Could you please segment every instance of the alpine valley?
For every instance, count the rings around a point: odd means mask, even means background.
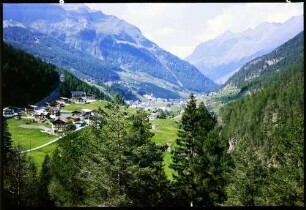
[[[3,107],[1,149],[3,188],[0,205],[5,208],[26,207],[174,207],[267,206],[305,207],[304,184],[304,32],[302,24],[303,3],[291,4],[283,3],[285,9],[289,5],[302,12],[284,14],[273,4],[260,4],[260,9],[274,12],[284,18],[291,18],[283,23],[261,23],[255,28],[239,33],[226,32],[214,39],[199,45],[187,60],[195,66],[167,52],[143,36],[138,28],[116,17],[92,10],[82,4],[3,4],[2,80],[2,94],[1,103]],[[228,9],[226,15],[234,15],[237,26],[241,24],[241,14]],[[250,3],[255,19],[263,14]],[[206,5],[196,4],[201,15]],[[167,8],[166,13],[173,15],[173,10]],[[249,24],[253,21],[247,18],[242,20]],[[144,18],[147,24],[154,22]],[[174,32],[178,34],[183,32],[178,29]],[[127,9],[126,4],[121,4],[122,8]],[[197,19],[199,14],[192,10]],[[189,20],[188,14],[182,13]]]
[[[234,33],[229,30],[226,31],[214,39],[204,42],[197,46],[192,54],[186,57],[186,60],[197,67],[201,72],[218,83],[224,83],[236,72],[246,63],[257,57],[261,56],[270,52],[279,46],[295,36],[303,30],[303,16],[295,16],[283,23],[274,23],[264,22],[254,28],[249,28],[246,30],[238,33]]]
[[[41,58],[45,61],[66,69],[70,71],[81,79],[93,82],[96,84],[105,83],[114,89],[119,89],[123,92],[129,90],[132,96],[140,98],[145,94],[152,94],[156,97],[165,98],[178,98],[186,96],[188,92],[210,92],[217,89],[218,85],[201,73],[196,67],[164,50],[143,36],[138,28],[114,16],[104,14],[100,11],[94,11],[82,4],[76,6],[72,4],[65,5],[53,4],[35,4],[30,7],[25,4],[5,4],[3,18],[3,37],[4,41],[16,47]],[[132,98],[123,96],[126,100]]]

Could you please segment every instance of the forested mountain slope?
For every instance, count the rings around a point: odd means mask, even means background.
[[[95,94],[99,98],[105,98],[104,94],[99,90],[90,86],[64,70],[60,70],[54,65],[46,63],[23,51],[16,49],[5,43],[3,43],[3,60],[2,83],[2,100],[3,106],[19,106],[23,107],[28,105],[37,103],[59,86],[62,94],[64,96],[70,97],[70,91],[80,90]],[[65,81],[61,83],[59,79],[59,72],[62,72],[65,76]]]
[[[291,65],[304,58],[304,30],[292,39],[282,45],[270,53],[260,57],[254,59],[246,64],[225,83],[225,85],[230,85],[250,90],[261,88],[263,86],[272,82],[277,74],[279,74],[282,70]]]
[[[224,106],[220,111],[222,134],[230,143],[230,150],[235,163],[235,167],[232,172],[230,183],[228,187],[228,200],[226,205],[303,205],[304,189],[304,119],[304,60],[302,59],[284,69],[274,78],[274,82],[265,86],[260,90],[251,95],[239,99]]]
[[[4,40],[9,43],[15,47],[23,50],[59,67],[67,69],[74,73],[78,76],[84,78],[88,78],[93,77],[97,80],[103,82],[110,81],[110,80],[114,81],[119,79],[118,75],[115,71],[121,70],[108,62],[102,61],[75,48],[69,46],[57,39],[51,36],[36,31],[21,27],[9,27],[4,30]]]
[[[54,65],[50,65],[43,62],[31,55],[25,53],[19,50],[15,49],[8,45],[4,43],[2,55],[3,55],[2,87],[2,100],[3,106],[13,105],[14,106],[25,106],[29,104],[33,104],[37,102],[53,91],[60,83],[58,74]]]

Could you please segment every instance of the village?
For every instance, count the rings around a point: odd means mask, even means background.
[[[95,96],[91,94],[87,94],[83,91],[71,91],[71,98],[60,97],[56,100],[49,103],[45,102],[44,106],[30,105],[24,108],[11,106],[3,108],[3,115],[5,118],[9,118],[13,117],[17,119],[28,119],[30,124],[32,122],[42,123],[51,125],[51,128],[45,129],[41,131],[50,134],[62,133],[68,129],[74,130],[78,130],[90,125],[95,110],[92,110],[83,108],[74,110],[70,112],[63,109],[70,104],[89,104],[96,101]],[[156,98],[151,94],[145,94],[142,101],[126,101],[126,105],[131,108],[141,109],[151,112],[148,117],[150,121],[158,119],[158,111],[169,112],[174,107],[180,112],[186,104],[186,100],[178,99],[166,99]]]
[[[169,99],[157,98],[151,93],[152,94],[147,94],[143,95],[143,98],[140,102],[139,100],[135,101],[126,101],[126,103],[129,107],[134,108],[142,109],[148,111],[150,111],[149,120],[153,120],[157,119],[158,115],[158,111],[161,110],[164,112],[169,112],[175,110],[179,113],[178,114],[182,112],[188,100],[184,99]]]
[[[11,106],[3,108],[3,116],[7,118],[15,117],[17,120],[22,118],[31,120],[34,122],[51,124],[52,128],[41,131],[51,134],[64,132],[67,128],[80,129],[89,125],[94,114],[94,110],[87,109],[83,108],[74,110],[70,112],[63,109],[65,106],[72,104],[89,104],[96,101],[95,96],[91,94],[87,94],[83,91],[71,91],[71,98],[60,97],[56,100],[49,103],[46,102],[44,106],[29,105],[24,108],[20,108]],[[152,93],[143,95],[143,99],[135,101],[125,101],[127,106],[131,108],[142,109],[150,112],[148,117],[150,121],[158,119],[158,112],[162,111],[168,113],[175,110],[178,114],[182,113],[187,102],[187,99],[170,99],[156,98]]]
[[[29,120],[28,123],[35,122],[47,124],[51,124],[51,129],[45,129],[41,131],[50,134],[61,133],[67,130],[67,129],[78,130],[89,125],[94,114],[93,110],[88,109],[84,109],[76,110],[70,112],[66,111],[63,111],[63,107],[64,107],[70,104],[87,104],[95,101],[95,96],[91,94],[87,94],[83,91],[71,91],[71,98],[61,97],[56,100],[49,103],[46,102],[44,106],[29,105],[24,108],[15,107],[11,106],[3,109],[3,117],[8,118],[14,117],[18,119],[24,118]]]

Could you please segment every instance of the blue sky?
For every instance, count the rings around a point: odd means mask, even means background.
[[[99,10],[108,15],[114,15],[138,27],[146,37],[154,42],[164,49],[182,58],[184,58],[193,52],[194,48],[202,42],[214,38],[222,33],[226,30],[230,30],[233,32],[240,32],[250,28],[254,28],[262,22],[284,22],[294,16],[303,15],[303,3],[87,3],[86,5],[92,9]]]

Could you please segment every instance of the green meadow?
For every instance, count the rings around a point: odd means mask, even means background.
[[[18,119],[10,118],[7,122],[12,138],[14,146],[20,145],[20,149],[23,150],[34,148],[53,140],[59,136],[55,135],[51,135],[44,133],[39,129],[29,128],[25,128],[19,127],[23,125],[51,127],[51,125],[43,123],[28,123],[32,120],[24,119]],[[156,129],[152,129],[155,135],[152,139],[156,144],[162,145],[169,144],[172,150],[174,146],[177,136],[178,123],[178,119],[158,119],[151,121],[151,124],[156,126]],[[34,160],[39,170],[46,154],[51,155],[57,146],[57,142],[52,144],[31,152],[28,152],[27,155],[33,157]],[[97,109],[106,105],[107,101],[96,101],[89,104],[74,104],[68,105],[64,107],[65,111],[70,111],[82,109],[89,109],[93,110]],[[171,180],[174,178],[172,176],[173,172],[169,167],[172,162],[171,153],[167,151],[164,154],[164,166],[167,177]],[[128,112],[132,113],[136,112],[136,109],[128,108]]]
[[[150,121],[152,125],[157,125],[157,128],[152,130],[155,134],[152,140],[158,144],[162,145],[166,144],[170,144],[170,148],[173,149],[176,143],[176,139],[178,138],[177,134],[178,126],[178,121],[171,119],[157,119],[157,120]],[[172,160],[171,153],[167,151],[167,152],[164,153],[164,169],[167,177],[171,180],[173,179],[173,172],[169,167],[172,162]]]
[[[103,100],[96,100],[98,101],[94,101],[88,104],[71,104],[67,105],[61,109],[63,110],[61,111],[72,111],[84,109],[97,110],[98,110],[99,107],[104,107],[107,103],[107,101]]]
[[[28,152],[27,155],[33,157],[34,160],[38,169],[38,173],[40,170],[45,157],[46,154],[47,156],[47,153],[50,157],[57,146],[58,143],[56,142],[54,143],[49,145],[34,151]]]
[[[52,126],[44,123],[28,123],[32,120],[24,119],[17,119],[11,118],[7,120],[8,124],[9,131],[10,131],[14,146],[15,145],[16,146],[20,145],[20,149],[22,150],[26,150],[28,149],[37,147],[50,141],[57,138],[57,136],[41,132],[41,129],[27,128],[23,128],[19,126],[25,125],[36,126],[43,126],[49,128]]]
[[[12,141],[13,139],[13,144],[17,149],[19,144],[21,150],[25,150],[37,147],[55,139],[59,137],[56,135],[51,135],[44,133],[39,129],[29,128],[21,128],[20,125],[41,126],[51,128],[51,125],[43,123],[33,123],[28,119],[17,119],[11,118],[7,120],[8,124],[9,132],[10,130]],[[57,143],[55,143],[34,151],[26,153],[28,157],[29,156],[33,158],[38,168],[39,172],[43,161],[46,154],[51,154],[56,147]]]

